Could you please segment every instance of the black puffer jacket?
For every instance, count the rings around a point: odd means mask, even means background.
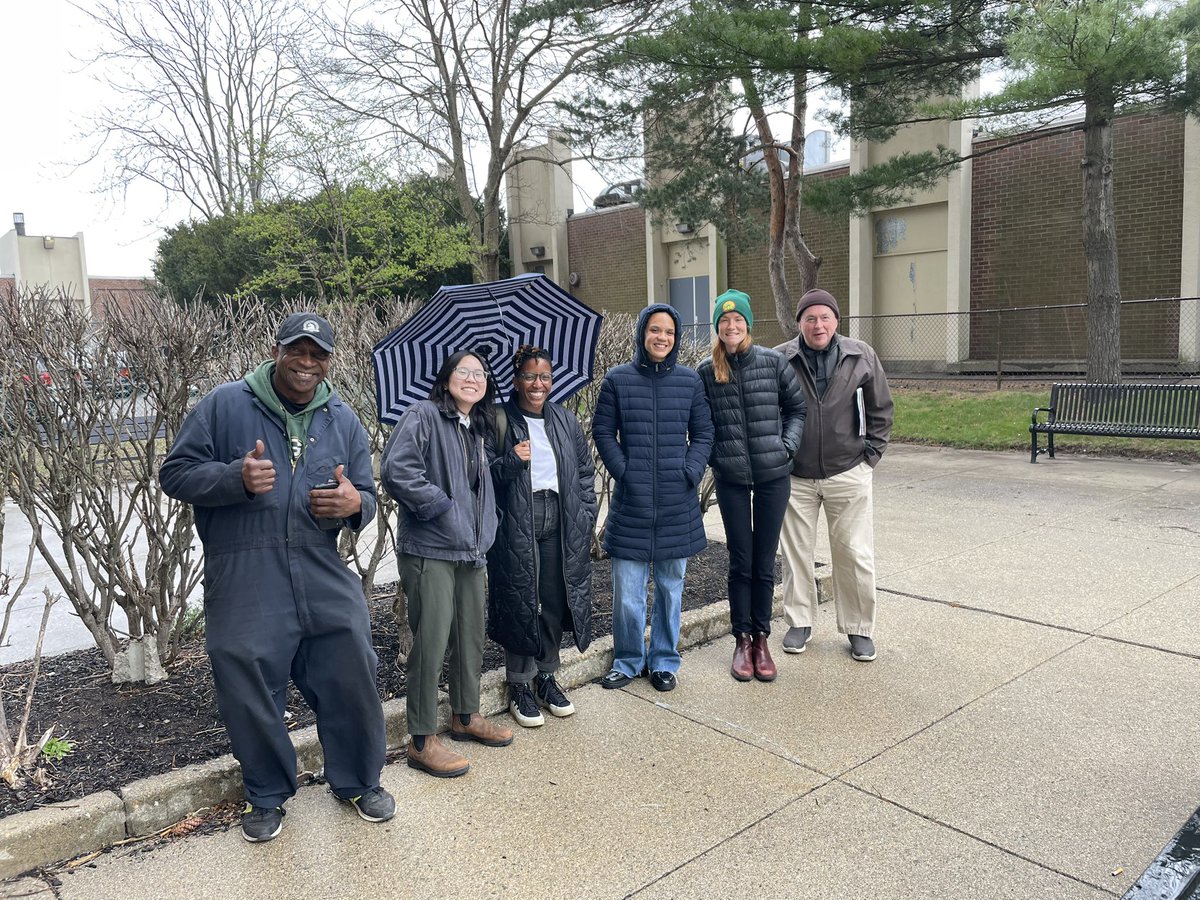
[[[801,441],[806,411],[803,389],[786,357],[774,350],[753,345],[744,353],[729,355],[731,378],[727,384],[716,383],[712,358],[707,359],[698,367],[711,408],[715,427],[715,438],[709,463],[719,480],[741,485],[759,484],[782,478],[789,473],[793,457]]]
[[[530,464],[520,459],[512,448],[529,437],[529,427],[519,406],[511,400],[504,405],[507,415],[507,432],[491,466],[500,519],[495,541],[488,555],[488,635],[512,653],[535,657],[541,653],[537,620],[540,607],[535,559]],[[546,402],[543,413],[548,438],[554,449],[559,486],[560,533],[566,593],[572,621],[565,626],[573,631],[576,646],[583,652],[592,641],[591,543],[597,511],[594,468],[591,453],[576,416],[556,403]]]

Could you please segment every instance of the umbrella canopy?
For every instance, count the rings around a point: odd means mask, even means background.
[[[529,274],[490,283],[442,287],[415,315],[383,339],[372,349],[379,421],[393,425],[410,405],[428,397],[437,373],[446,358],[458,350],[471,350],[483,358],[494,370],[499,396],[507,396],[512,389],[512,356],[521,344],[532,344],[547,350],[553,359],[554,382],[549,399],[561,402],[591,382],[602,317],[542,274]]]

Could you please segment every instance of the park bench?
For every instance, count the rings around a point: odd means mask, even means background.
[[[1036,463],[1038,452],[1045,452],[1054,459],[1054,434],[1069,434],[1197,440],[1200,436],[1200,385],[1160,384],[1119,384],[1057,383],[1052,385],[1049,406],[1034,408],[1031,420],[1031,463]],[[1047,434],[1047,447],[1039,451],[1038,434]],[[1047,413],[1045,421],[1038,421],[1041,412]]]

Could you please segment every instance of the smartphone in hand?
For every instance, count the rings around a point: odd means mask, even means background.
[[[316,521],[319,527],[323,530],[338,530],[344,525],[344,520],[340,518],[327,518],[317,517]],[[321,484],[315,485],[311,490],[332,490],[338,488],[338,483],[335,479]]]

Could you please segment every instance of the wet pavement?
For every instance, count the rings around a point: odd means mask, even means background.
[[[1117,898],[1130,890],[1200,803],[1200,466],[1065,456],[1029,465],[1027,455],[895,446],[876,470],[876,527],[880,596],[876,662],[853,662],[829,604],[822,605],[808,651],[792,657],[777,651],[785,626],[777,619],[772,642],[781,674],[773,684],[733,682],[728,673],[733,641],[728,635],[687,651],[676,692],[659,694],[642,678],[616,692],[591,684],[572,690],[577,715],[520,733],[509,749],[470,748],[471,773],[445,782],[396,764],[386,767],[382,782],[398,798],[397,818],[381,826],[364,823],[319,787],[306,787],[290,802],[282,836],[266,845],[247,845],[236,830],[185,838],[146,854],[129,845],[57,876],[58,886],[33,877],[5,885],[11,895],[76,898],[394,896],[941,898]]]

